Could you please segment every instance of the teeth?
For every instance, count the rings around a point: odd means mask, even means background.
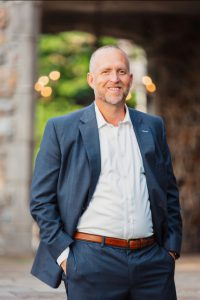
[[[116,87],[118,88],[108,88],[111,90],[116,91],[120,89],[121,88]]]

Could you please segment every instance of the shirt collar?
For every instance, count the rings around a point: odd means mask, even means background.
[[[95,110],[97,122],[98,129],[103,127],[107,125],[110,125],[104,118],[99,109],[95,101]],[[119,127],[120,125],[120,124],[127,123],[131,125],[132,124],[131,122],[128,106],[125,104],[126,113],[124,118],[123,120],[119,122]]]

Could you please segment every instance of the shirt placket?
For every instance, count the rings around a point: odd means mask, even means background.
[[[118,155],[118,168],[121,180],[123,193],[123,210],[122,215],[124,227],[123,225],[123,232],[124,238],[126,238],[128,233],[128,211],[129,191],[129,182],[128,165],[128,156],[126,152],[127,148],[126,129],[127,124],[120,124],[120,125],[118,129],[118,134],[117,139],[119,152],[118,150],[119,157]]]
[[[137,156],[136,158],[134,149],[135,145],[133,142],[132,135],[132,127],[129,127],[128,130],[127,134],[129,138],[127,140],[127,148],[129,149],[129,153],[128,158],[129,156],[129,162],[128,162],[130,167],[129,172],[129,190],[128,209],[128,231],[127,238],[133,238],[134,236],[134,225],[135,207],[135,203],[137,195],[136,195],[135,191],[136,183],[135,172],[137,161]]]

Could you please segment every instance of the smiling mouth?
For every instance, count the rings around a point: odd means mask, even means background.
[[[121,90],[121,87],[112,87],[108,88],[110,91],[117,92]]]

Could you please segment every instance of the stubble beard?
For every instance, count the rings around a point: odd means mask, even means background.
[[[108,104],[117,105],[121,103],[125,103],[126,98],[128,94],[128,91],[125,92],[127,93],[123,93],[123,94],[116,97],[108,95],[98,95],[99,100]]]

